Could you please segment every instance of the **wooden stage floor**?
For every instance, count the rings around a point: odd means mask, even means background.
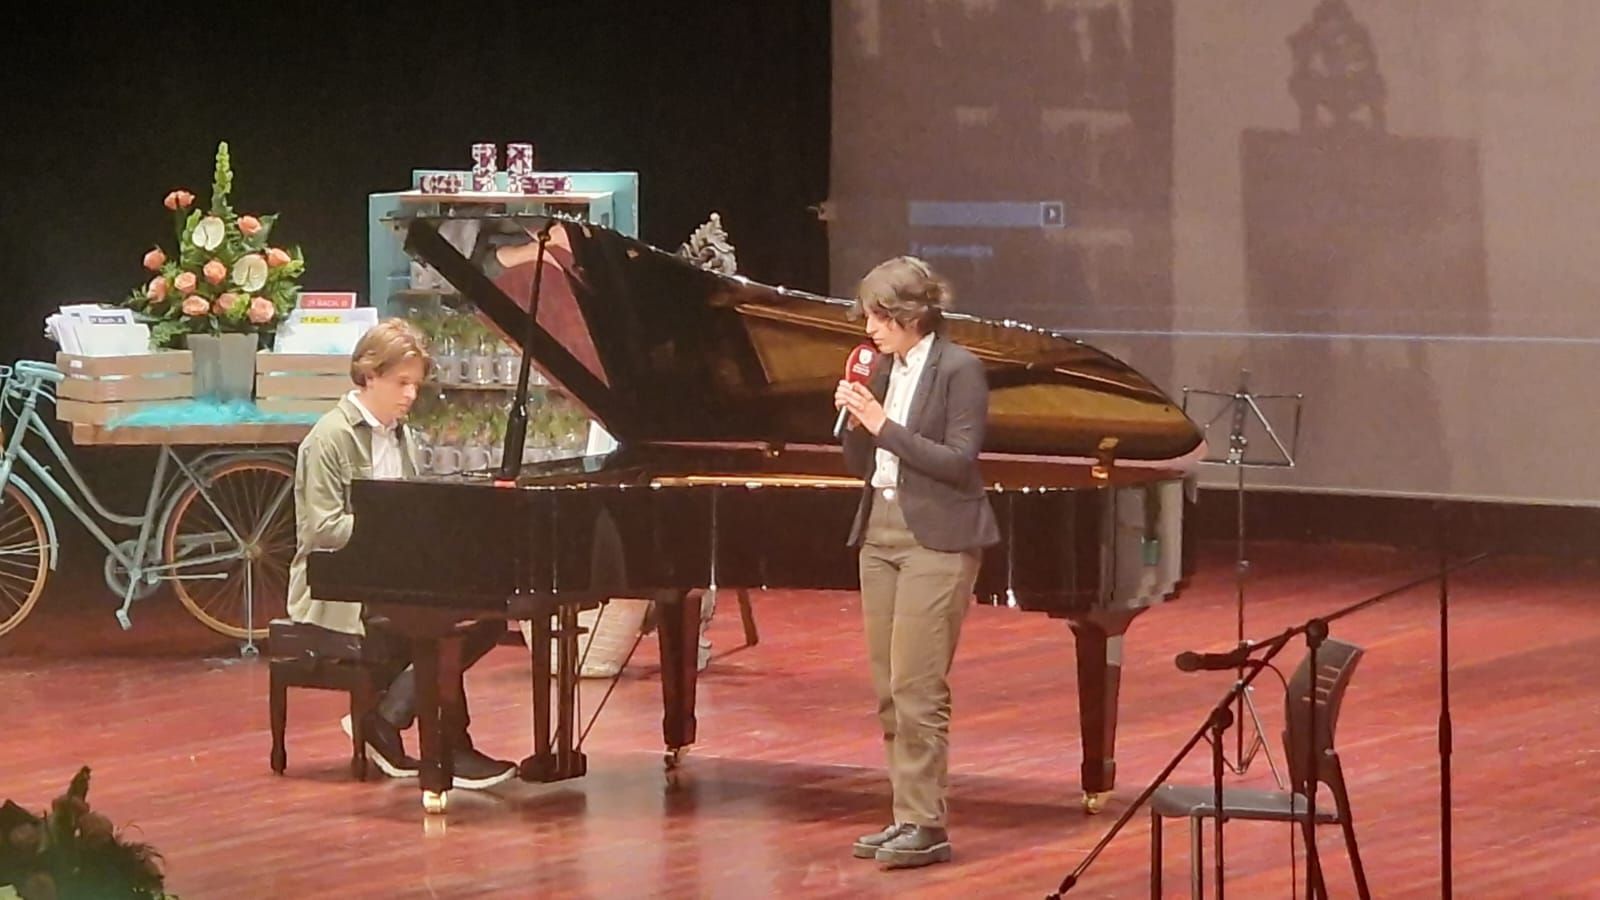
[[[482,794],[455,792],[447,821],[425,823],[414,782],[355,783],[348,775],[339,694],[291,694],[287,777],[269,773],[265,665],[238,662],[164,593],[146,603],[125,635],[91,585],[47,594],[34,618],[0,644],[0,795],[42,809],[83,762],[94,766],[93,804],[166,854],[170,889],[184,897],[710,897],[1045,896],[1202,719],[1229,676],[1179,674],[1171,658],[1186,647],[1226,648],[1234,630],[1230,550],[1210,547],[1186,595],[1140,618],[1127,641],[1119,751],[1119,791],[1105,814],[1087,818],[1078,808],[1078,747],[1071,638],[1063,622],[980,606],[969,619],[955,666],[952,765],[953,864],[892,873],[849,856],[852,836],[883,824],[889,808],[854,594],[756,594],[761,645],[723,656],[740,641],[737,611],[726,602],[712,629],[718,655],[700,681],[700,739],[674,788],[662,778],[654,642],[646,640],[587,743],[591,775],[551,786],[513,783]],[[1561,562],[1510,559],[1486,564],[1453,581],[1456,889],[1461,897],[1600,897],[1600,663],[1600,569]],[[1436,595],[1420,590],[1338,623],[1333,634],[1369,649],[1351,687],[1339,732],[1365,861],[1377,897],[1439,896]],[[1259,636],[1398,584],[1426,570],[1428,560],[1384,549],[1256,546],[1248,629]],[[515,647],[500,647],[468,676],[478,744],[513,759],[529,745],[526,657]],[[1290,895],[1290,838],[1285,826],[1238,823],[1228,828],[1229,889],[1239,898]],[[1141,813],[1072,896],[1147,897],[1148,825]],[[1338,829],[1325,829],[1320,844],[1334,897],[1355,894]],[[1181,822],[1168,828],[1166,884],[1173,897],[1187,893],[1187,839]],[[1282,688],[1264,678],[1257,699],[1273,736],[1282,728]],[[1205,781],[1210,763],[1202,752],[1180,770],[1179,781]],[[1271,778],[1260,761],[1241,782],[1258,784]],[[603,682],[585,683],[587,702],[598,699]]]

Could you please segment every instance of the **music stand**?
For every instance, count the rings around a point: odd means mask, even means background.
[[[1183,387],[1183,411],[1189,413],[1191,395],[1223,401],[1201,427],[1211,449],[1201,463],[1232,467],[1236,473],[1236,549],[1235,572],[1236,602],[1236,648],[1245,646],[1245,622],[1246,578],[1250,565],[1246,555],[1245,496],[1247,470],[1294,468],[1301,422],[1302,394],[1252,394],[1249,389],[1249,371],[1241,369],[1237,387],[1231,392]],[[1284,789],[1284,781],[1276,765],[1258,713],[1252,699],[1252,689],[1245,685],[1245,669],[1237,671],[1236,684],[1241,686],[1233,719],[1236,726],[1236,757],[1224,762],[1235,775],[1245,774],[1258,752],[1264,754],[1278,788]],[[1292,430],[1286,446],[1258,401],[1292,403]],[[1230,426],[1225,452],[1218,451],[1210,439],[1211,429],[1225,415],[1229,416]],[[1246,748],[1246,711],[1255,731]],[[1266,440],[1253,442],[1257,450],[1252,451],[1252,435]]]

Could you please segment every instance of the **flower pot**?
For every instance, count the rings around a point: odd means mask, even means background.
[[[187,345],[193,354],[193,378],[195,398],[218,402],[251,401],[253,397],[258,339],[254,334],[229,333],[218,335],[197,334],[188,336]]]

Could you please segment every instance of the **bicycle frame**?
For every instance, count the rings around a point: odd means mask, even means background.
[[[131,628],[130,609],[139,584],[182,578],[226,578],[226,574],[183,574],[181,570],[244,558],[246,545],[259,541],[265,524],[290,496],[288,484],[274,496],[251,536],[242,536],[218,506],[206,482],[199,474],[209,462],[250,455],[236,451],[206,450],[187,462],[169,445],[161,445],[142,516],[123,516],[108,509],[88,485],[37,410],[40,397],[54,399],[45,382],[55,370],[42,364],[19,363],[15,368],[0,367],[0,393],[5,409],[15,413],[13,431],[0,459],[0,484],[12,481],[36,504],[49,532],[51,565],[53,569],[58,545],[54,520],[29,483],[13,475],[18,461],[73,514],[128,574],[128,584],[116,615],[123,630]],[[146,565],[152,554],[152,545],[171,510],[158,514],[161,501],[185,481],[192,483],[231,539],[232,549]],[[88,504],[88,510],[23,443],[28,434],[37,435],[54,461],[67,473],[71,484]],[[99,519],[139,529],[130,555],[102,529]],[[192,545],[215,543],[206,536],[191,536],[185,543]],[[13,400],[21,402],[20,410],[10,408]],[[178,471],[168,478],[169,463]]]

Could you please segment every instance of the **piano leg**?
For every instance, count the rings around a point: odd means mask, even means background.
[[[529,638],[531,665],[531,686],[533,729],[533,752],[519,763],[519,776],[523,781],[541,782],[551,780],[547,777],[554,770],[554,761],[550,750],[551,672],[551,615],[546,609],[532,617]]]
[[[1143,609],[1094,614],[1083,620],[1069,622],[1075,637],[1081,736],[1083,755],[1081,778],[1084,792],[1083,805],[1086,813],[1099,813],[1115,784],[1115,743],[1121,670],[1123,635],[1131,622]]]
[[[662,667],[662,683],[664,707],[663,734],[666,747],[665,763],[668,769],[676,767],[687,749],[696,739],[695,701],[700,610],[697,592],[667,591],[657,594],[654,598]]]
[[[557,779],[580,777],[586,773],[586,759],[579,749],[579,722],[577,705],[581,665],[577,648],[581,631],[578,622],[578,605],[566,602],[557,609],[558,660],[557,673],[557,704],[558,714],[556,756]]]
[[[413,663],[416,667],[418,702],[417,708],[421,767],[419,775],[424,809],[429,813],[444,813],[453,778],[453,750],[451,736],[462,729],[464,718],[464,698],[460,692],[460,637],[455,635],[414,638]]]
[[[579,751],[577,705],[579,678],[577,604],[568,602],[534,615],[531,621],[530,643],[534,738],[533,752],[519,763],[519,777],[526,781],[545,783],[583,776],[586,772],[586,756]],[[554,700],[552,704],[552,661],[554,661]],[[552,640],[556,645],[552,658]]]

